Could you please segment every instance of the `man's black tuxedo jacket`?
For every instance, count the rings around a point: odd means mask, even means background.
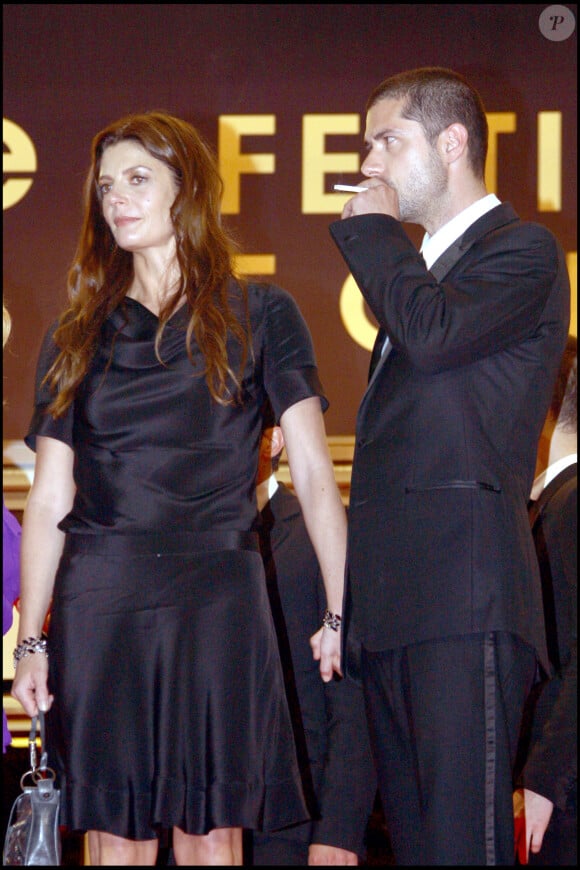
[[[358,411],[349,508],[349,568],[354,617],[361,640],[369,649],[382,650],[442,637],[494,630],[512,631],[534,646],[547,666],[538,566],[528,521],[527,503],[533,480],[537,446],[568,331],[570,290],[563,252],[551,233],[541,226],[522,222],[509,204],[498,205],[467,229],[451,262],[445,255],[429,271],[398,220],[374,213],[334,222],[329,229],[374,316],[391,340],[392,348],[373,373]]]
[[[298,500],[282,483],[278,488],[261,513],[260,541],[271,605],[278,637],[287,690],[308,802],[315,818],[312,831],[307,824],[279,833],[283,836],[302,838],[306,841],[331,845],[364,855],[364,834],[372,809],[377,786],[367,730],[362,688],[348,679],[323,683],[318,664],[313,658],[308,639],[320,628],[326,600],[319,564],[306,529]]]

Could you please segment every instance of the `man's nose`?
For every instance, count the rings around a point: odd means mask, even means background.
[[[375,153],[370,151],[361,165],[361,173],[367,177],[373,177],[381,174],[383,167]]]

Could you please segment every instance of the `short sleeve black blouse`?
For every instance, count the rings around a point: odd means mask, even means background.
[[[255,480],[263,403],[269,397],[277,419],[294,403],[318,395],[324,411],[329,406],[318,376],[313,345],[307,326],[291,294],[274,285],[248,284],[248,305],[253,347],[245,369],[242,404],[223,406],[212,400],[203,375],[203,359],[194,344],[194,366],[186,353],[185,341],[188,313],[185,305],[172,316],[163,334],[160,363],[153,349],[158,320],[145,306],[129,298],[104,322],[100,346],[67,414],[56,420],[46,413],[51,396],[42,380],[56,353],[51,328],[45,338],[38,363],[35,411],[25,442],[34,450],[37,435],[55,438],[69,444],[75,453],[74,474],[77,491],[72,510],[59,526],[72,533],[113,533],[133,534],[164,531],[249,530],[256,523]],[[234,366],[240,347],[231,340],[227,348]],[[242,309],[238,292],[233,302]]]

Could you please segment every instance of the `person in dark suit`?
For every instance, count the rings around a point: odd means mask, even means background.
[[[348,678],[337,678],[324,684],[308,641],[319,629],[325,601],[321,572],[296,495],[274,475],[284,446],[282,430],[277,426],[271,409],[266,408],[260,451],[256,493],[261,519],[260,546],[265,566],[268,592],[275,624],[306,799],[313,821],[273,833],[252,833],[251,838],[254,865],[270,866],[333,865],[342,866],[357,865],[365,853],[365,831],[372,812],[377,786],[370,747],[361,685]]]
[[[530,506],[530,519],[539,560],[544,598],[544,610],[551,670],[550,680],[541,684],[528,701],[528,715],[521,742],[522,768],[515,804],[524,808],[524,825],[519,825],[521,862],[544,866],[577,866],[577,559],[577,338],[570,335],[561,366],[545,428],[549,438],[548,467],[535,479]]]
[[[562,247],[545,227],[521,221],[512,206],[486,191],[484,176],[488,132],[485,111],[478,93],[461,75],[443,68],[425,68],[396,74],[373,89],[367,104],[363,190],[350,198],[330,232],[379,325],[379,357],[358,411],[349,508],[348,585],[343,614],[343,637],[354,624],[362,645],[362,676],[383,808],[397,864],[437,865],[514,863],[513,765],[524,704],[540,664],[548,668],[539,573],[527,512],[538,442],[568,332],[570,289]],[[405,231],[403,222],[420,224],[426,231],[420,254]]]

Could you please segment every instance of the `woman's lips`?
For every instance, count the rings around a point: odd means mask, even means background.
[[[130,224],[139,220],[139,218],[135,217],[119,217],[114,219],[114,223],[116,227],[124,226]]]

